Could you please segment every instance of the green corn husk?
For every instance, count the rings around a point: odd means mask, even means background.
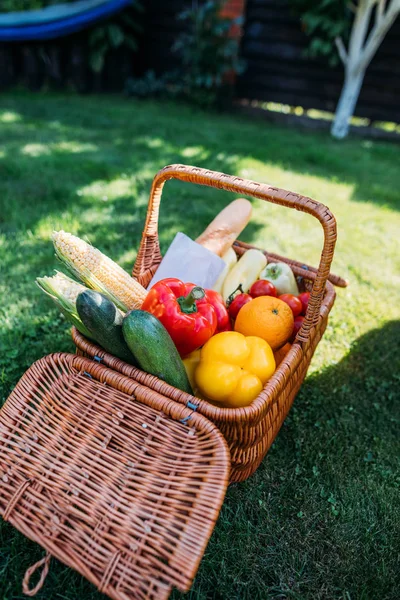
[[[67,319],[87,338],[93,339],[93,336],[81,321],[76,308],[76,298],[81,292],[87,289],[85,286],[77,282],[63,273],[56,271],[55,275],[51,277],[46,276],[36,278],[36,283],[42,291],[44,291],[54,302]]]

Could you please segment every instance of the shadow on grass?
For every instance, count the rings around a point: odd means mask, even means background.
[[[6,144],[11,148],[1,159],[5,182],[6,194],[0,198],[0,231],[9,235],[27,226],[32,229],[44,218],[48,221],[59,219],[65,209],[72,207],[77,219],[85,213],[101,208],[105,215],[103,223],[86,221],[85,233],[104,239],[103,225],[107,227],[107,220],[116,219],[119,227],[127,229],[131,226],[132,215],[137,215],[137,226],[134,232],[143,226],[152,179],[158,170],[167,164],[178,162],[190,162],[224,172],[235,172],[236,159],[221,150],[219,145],[208,148],[201,146],[193,149],[192,162],[184,156],[185,150],[198,141],[194,131],[180,135],[174,146],[168,139],[168,126],[162,138],[159,133],[148,132],[148,123],[139,125],[139,130],[132,140],[135,130],[121,138],[104,139],[104,131],[96,129],[100,138],[92,145],[97,148],[90,150],[83,149],[94,136],[89,129],[64,126],[61,132],[55,132],[47,126],[44,120],[34,121],[35,131],[31,139],[41,139],[40,144],[28,144],[28,150],[34,154],[26,154],[26,145],[15,141],[11,134]],[[228,201],[226,192],[190,186],[191,205],[187,203],[188,184],[172,182],[167,185],[161,209],[164,229],[168,232],[171,225],[177,228],[185,226],[190,234],[197,235],[201,232],[202,224],[206,225]],[[20,197],[28,199],[23,208],[12,199]],[[60,150],[59,145],[68,143],[72,149]],[[114,127],[120,136],[122,132],[120,123]],[[98,189],[105,190],[101,200],[98,196]],[[174,114],[172,123],[178,118]],[[113,186],[116,190],[113,198]],[[120,194],[122,188],[126,193]]]
[[[382,598],[395,600],[400,584],[397,560],[399,549],[400,506],[399,487],[400,483],[398,426],[400,415],[399,377],[400,369],[400,321],[391,321],[381,328],[370,331],[355,342],[347,356],[340,363],[306,379],[280,433],[258,472],[247,482],[230,488],[217,526],[190,598],[224,598],[256,599],[299,598],[303,599]]]
[[[127,156],[129,160],[114,162],[112,156],[104,157],[103,168],[97,162],[97,168],[106,170],[104,176],[117,172],[121,167],[135,170],[135,161],[149,160],[152,169],[174,162],[185,162],[227,172],[235,172],[235,157],[249,157],[303,174],[314,175],[354,186],[352,200],[372,202],[399,210],[400,173],[397,167],[398,149],[397,145],[350,139],[340,143],[323,133],[291,131],[243,117],[239,118],[224,114],[202,113],[185,105],[142,103],[115,97],[107,103],[107,97],[69,98],[66,104],[60,97],[50,95],[42,105],[38,97],[30,96],[28,100],[18,95],[12,99],[6,96],[0,107],[4,110],[14,111],[28,124],[34,123],[58,138],[71,139],[81,144],[94,143],[110,132],[110,146]],[[181,152],[189,147],[188,155]],[[207,151],[214,147],[216,152]]]
[[[355,342],[348,355],[339,363],[309,377],[304,384],[282,429],[262,466],[249,481],[229,488],[221,514],[192,590],[186,598],[196,600],[236,598],[241,600],[307,599],[377,598],[395,600],[400,583],[397,559],[399,544],[397,533],[400,525],[398,421],[399,417],[400,321],[394,321],[368,333]],[[0,597],[4,600],[22,599],[20,585],[25,569],[44,555],[41,550],[7,525],[0,527]],[[37,600],[52,598],[98,600],[103,597],[82,577],[53,561],[51,573]],[[55,338],[43,342],[53,350]],[[174,591],[172,598],[176,600],[182,596]],[[46,337],[50,332],[43,329],[40,333]]]

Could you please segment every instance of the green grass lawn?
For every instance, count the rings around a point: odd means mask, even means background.
[[[215,169],[300,192],[326,203],[338,219],[338,242],[332,270],[352,281],[347,290],[339,290],[328,328],[292,410],[262,466],[249,481],[231,487],[191,592],[189,599],[243,600],[294,599],[394,600],[400,597],[399,393],[400,379],[400,256],[398,240],[400,229],[400,175],[398,146],[358,140],[339,143],[322,134],[295,131],[237,117],[209,115],[187,107],[139,102],[111,97],[85,97],[6,94],[0,98],[0,397],[2,403],[30,363],[53,351],[74,351],[66,323],[34,284],[35,276],[50,274],[58,266],[49,237],[53,229],[63,228],[84,237],[129,270],[134,262],[145,217],[149,189],[153,175],[166,164],[180,162]],[[254,200],[254,218],[241,238],[264,248],[314,265],[318,261],[322,238],[319,224],[307,215]],[[163,196],[160,236],[164,250],[179,229],[195,237],[234,195],[169,181]],[[0,600],[22,599],[21,581],[26,568],[43,555],[43,551],[4,523],[0,528]],[[87,581],[55,561],[38,600],[95,600],[101,597]]]

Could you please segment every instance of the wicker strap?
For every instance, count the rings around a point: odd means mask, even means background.
[[[23,593],[28,596],[35,596],[39,592],[43,585],[48,574],[51,557],[51,553],[47,553],[44,558],[33,565],[27,570],[22,583]],[[43,565],[43,569],[40,578],[37,584],[34,588],[30,589],[29,585],[32,575]]]
[[[140,247],[133,272],[133,276],[137,278],[143,275],[145,271],[161,261],[158,232],[159,209],[163,186],[168,179],[175,179],[207,186],[257,198],[308,213],[318,219],[323,227],[324,235],[324,242],[318,269],[311,293],[307,314],[297,338],[298,341],[306,342],[309,338],[311,328],[318,323],[321,304],[330,270],[336,239],[336,222],[334,217],[326,206],[311,199],[282,189],[217,172],[191,166],[177,164],[168,166],[159,171],[155,177],[151,189],[147,217]]]
[[[19,486],[10,500],[4,512],[3,517],[4,520],[7,521],[15,507],[18,503],[21,498],[32,482],[28,478],[28,480],[22,482]]]

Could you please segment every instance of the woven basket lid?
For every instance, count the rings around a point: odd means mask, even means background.
[[[222,436],[214,425],[195,411],[195,406],[185,407],[89,359],[69,354],[53,354],[34,363],[21,379],[0,412],[0,514],[21,532],[47,550],[48,557],[27,571],[23,591],[34,594],[43,583],[51,555],[78,571],[112,599],[125,600],[141,598],[162,600],[168,598],[173,586],[184,592],[189,589],[218,516],[226,491],[230,466],[229,452]],[[45,565],[38,587],[29,591],[29,579],[36,567]]]

